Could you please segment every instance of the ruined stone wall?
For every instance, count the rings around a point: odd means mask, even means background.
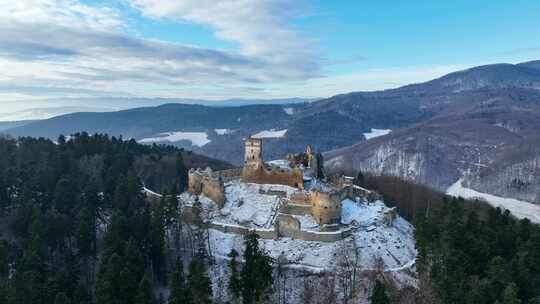
[[[209,178],[204,178],[202,184],[202,194],[209,198],[217,204],[219,208],[222,208],[225,202],[225,189],[223,183],[219,180],[213,180]]]
[[[312,208],[312,215],[317,222],[322,225],[325,224],[335,224],[340,222],[341,216],[341,202],[340,198],[339,193],[335,192],[326,192],[312,191],[310,194],[311,198]]]
[[[189,192],[195,195],[200,195],[202,194],[211,199],[220,208],[222,208],[225,202],[225,190],[223,182],[218,175],[214,175],[212,171],[208,169],[205,171],[193,169],[189,171],[188,178],[188,192]]]
[[[218,171],[215,171],[215,175],[216,174],[224,181],[222,182],[227,182],[233,180],[241,178],[242,176],[243,169],[241,168],[235,168],[231,169],[222,170]]]
[[[356,198],[362,198],[371,202],[382,199],[382,196],[378,193],[374,191],[366,189],[356,185],[347,185],[343,187],[342,187],[340,191],[340,195],[342,200],[347,198],[352,200],[356,200]]]
[[[303,205],[311,205],[311,199],[309,193],[303,192],[294,192],[296,193],[292,193],[289,198],[290,203],[294,204]]]
[[[202,192],[202,176],[195,171],[191,169],[188,175],[188,192],[198,195]]]
[[[244,167],[243,171],[242,180],[244,182],[250,183],[267,184],[277,184],[286,185],[298,188],[303,190],[303,174],[301,170],[295,169],[288,171],[277,169],[269,169],[260,167],[256,169],[252,169],[249,167]]]
[[[278,236],[283,237],[289,237],[295,239],[301,238],[301,224],[299,220],[294,217],[290,215],[283,214],[279,214],[276,220],[275,224]]]

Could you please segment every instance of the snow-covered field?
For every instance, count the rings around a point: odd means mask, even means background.
[[[294,109],[290,107],[285,107],[287,108],[283,108],[284,112],[289,115],[293,115],[294,113]]]
[[[223,135],[232,133],[230,129],[214,129],[217,134],[219,135]]]
[[[392,131],[389,129],[376,129],[372,128],[370,132],[366,133],[363,133],[367,141],[368,140],[377,137],[386,135],[390,133]]]
[[[168,142],[177,142],[183,140],[187,140],[191,142],[193,146],[197,146],[201,147],[211,142],[208,138],[206,132],[191,132],[175,131],[173,132],[168,132],[160,133],[157,137],[145,138],[138,141],[141,143]]]
[[[287,131],[287,129],[279,130],[271,129],[269,130],[265,130],[252,135],[253,138],[280,138],[284,137]]]
[[[505,198],[477,191],[463,186],[462,183],[463,179],[460,179],[448,188],[446,193],[453,196],[466,198],[467,199],[481,199],[487,201],[491,206],[498,207],[509,210],[515,217],[520,219],[527,218],[533,222],[540,223],[540,206],[528,202],[510,198]]]

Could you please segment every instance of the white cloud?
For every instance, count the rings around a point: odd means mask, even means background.
[[[293,21],[309,9],[303,1],[263,0],[127,0],[135,8],[146,18],[174,20],[179,23],[187,22],[210,28],[218,38],[237,44],[237,50],[211,49],[138,37],[130,26],[131,21],[113,6],[93,6],[74,0],[0,0],[0,93],[2,110],[15,107],[16,99],[25,100],[24,105],[31,105],[36,98],[63,98],[132,96],[219,99],[239,97],[249,98],[324,97],[352,91],[384,89],[415,82],[425,81],[468,66],[434,66],[360,70],[356,72],[325,75],[320,64],[335,64],[340,62],[325,61],[319,57],[318,45],[293,25]],[[126,0],[107,0],[105,3],[122,3]]]
[[[319,72],[319,67],[316,49],[316,45],[303,36],[299,35],[291,24],[291,20],[306,10],[306,5],[301,1],[271,0],[186,0],[182,1],[174,0],[130,0],[133,6],[138,9],[146,16],[159,19],[163,18],[181,21],[185,21],[209,26],[214,29],[217,37],[221,39],[238,43],[240,47],[240,53],[244,55],[259,58],[269,64],[286,68],[291,78],[310,78]]]
[[[187,6],[179,9],[174,2],[162,2],[153,7],[150,2],[136,4],[147,16],[175,18],[212,26],[220,38],[239,42],[240,46],[237,52],[201,48],[134,36],[126,21],[114,7],[95,7],[73,0],[0,0],[0,68],[3,72],[0,76],[0,93],[15,96],[22,94],[35,94],[50,98],[50,92],[64,93],[68,96],[94,96],[108,92],[112,95],[163,96],[173,93],[177,97],[189,97],[189,93],[206,88],[215,92],[239,89],[239,96],[246,87],[259,88],[266,83],[289,81],[316,77],[319,69],[312,51],[305,50],[309,44],[288,25],[291,15],[280,12],[281,8],[296,7],[285,2],[267,1],[226,1],[222,2],[207,1],[203,3],[184,2]],[[213,8],[206,14],[203,4]],[[175,13],[186,13],[182,15],[175,17]]]

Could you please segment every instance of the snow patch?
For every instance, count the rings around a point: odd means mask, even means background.
[[[528,202],[510,198],[506,198],[480,192],[463,186],[463,179],[460,179],[447,189],[446,194],[467,199],[479,199],[485,201],[494,207],[498,207],[509,210],[518,219],[528,218],[531,222],[540,223],[540,206]]]
[[[217,134],[220,135],[230,134],[231,132],[231,130],[229,129],[214,129]]]
[[[287,131],[287,129],[281,130],[269,129],[271,130],[265,130],[252,135],[252,138],[280,138],[284,137]]]
[[[376,129],[372,128],[370,132],[366,133],[363,133],[363,134],[366,139],[367,140],[378,137],[383,136],[388,134],[393,130],[389,129]]]
[[[208,139],[206,132],[190,132],[177,131],[173,132],[167,132],[161,133],[156,137],[146,138],[139,140],[139,143],[143,143],[166,142],[177,142],[183,140],[187,140],[191,142],[193,146],[197,146],[202,147],[212,141]]]

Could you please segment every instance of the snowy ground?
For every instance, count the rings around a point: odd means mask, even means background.
[[[284,108],[283,107],[284,112],[289,115],[293,115],[294,113],[294,108],[288,107]]]
[[[272,216],[276,214],[281,199],[277,196],[273,195],[261,194],[260,191],[264,192],[271,191],[282,191],[289,195],[298,189],[283,185],[264,185],[248,183],[242,183],[236,180],[226,184],[226,202],[224,206],[221,210],[215,210],[212,221],[219,223],[240,225],[252,228],[272,228]]]
[[[353,235],[343,240],[334,243],[305,241],[296,239],[282,238],[275,240],[261,240],[261,245],[275,258],[282,255],[288,260],[288,267],[315,272],[331,271],[335,269],[345,251],[350,251],[357,247],[360,268],[364,270],[374,270],[378,259],[382,259],[385,272],[399,272],[414,269],[414,264],[416,252],[412,225],[399,216],[392,226],[385,226],[384,221],[384,212],[388,209],[382,201],[370,203],[364,201],[356,202],[349,200],[344,200],[342,211],[342,223],[353,229]],[[226,189],[228,202],[220,212],[215,211],[212,221],[255,228],[272,229],[269,220],[279,201],[278,196],[259,194],[259,189],[283,190],[289,193],[297,191],[293,188],[279,185],[267,185],[245,184],[236,181],[229,184]],[[212,251],[216,256],[225,258],[232,248],[242,253],[243,243],[243,237],[235,234],[229,234],[214,230],[210,230]],[[300,219],[303,230],[315,231],[319,230],[315,221],[309,216],[294,216]],[[409,274],[401,274],[395,277],[401,282],[416,282]],[[243,204],[238,203],[243,200]]]
[[[223,135],[232,133],[233,132],[229,129],[214,129],[217,134],[219,135]]]
[[[368,140],[377,137],[386,135],[390,133],[392,131],[389,129],[376,129],[372,128],[370,132],[366,133],[363,133],[367,141]]]
[[[271,166],[275,166],[278,167],[282,169],[291,169],[289,163],[289,161],[285,160],[271,160],[273,161],[269,161],[265,163]]]
[[[462,183],[463,179],[460,179],[448,188],[446,193],[458,197],[462,197],[468,199],[481,199],[488,202],[491,205],[495,207],[500,207],[508,210],[516,217],[520,219],[527,218],[535,223],[540,223],[540,206],[528,202],[510,198],[505,198],[477,191],[463,186]]]
[[[141,143],[168,142],[177,142],[183,140],[187,140],[191,142],[193,146],[197,146],[201,147],[209,143],[210,141],[207,136],[206,132],[190,132],[177,131],[173,132],[168,132],[160,133],[157,137],[145,138],[138,141]]]
[[[252,135],[253,138],[280,138],[284,137],[287,131],[287,129],[281,130],[269,129],[271,130],[265,130]]]

